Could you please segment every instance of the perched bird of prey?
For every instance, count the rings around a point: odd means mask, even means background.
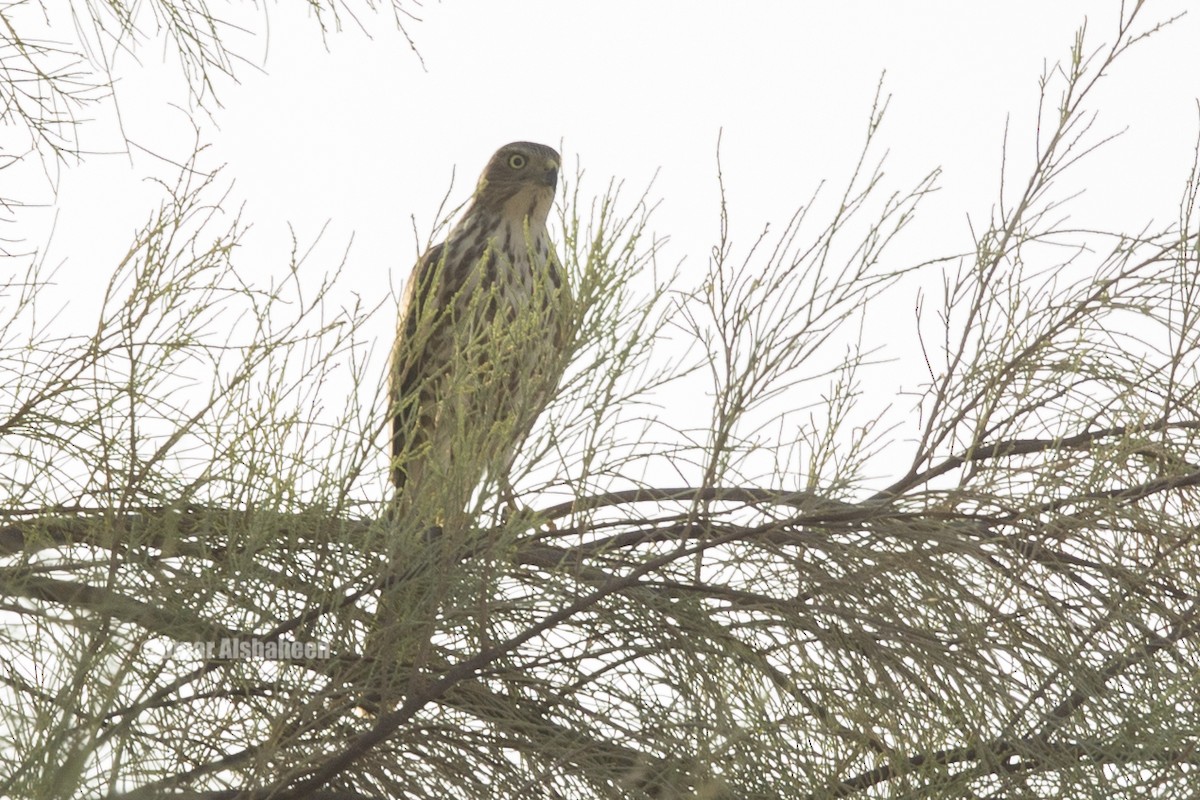
[[[556,189],[561,158],[554,148],[518,141],[499,148],[485,167],[469,205],[444,242],[430,247],[413,268],[403,296],[390,374],[391,472],[397,495],[389,516],[387,570],[374,625],[365,642],[361,708],[369,709],[394,702],[406,681],[416,680],[430,657],[437,616],[452,585],[455,566],[473,551],[472,523],[466,507],[485,474],[507,489],[509,472],[519,448],[556,389],[569,356],[573,324],[572,298],[546,225]],[[439,526],[441,536],[428,535]]]
[[[565,365],[571,322],[571,295],[546,225],[555,194],[561,158],[552,147],[517,141],[498,149],[485,167],[469,205],[444,242],[434,245],[419,259],[405,287],[392,363],[390,394],[392,421],[391,469],[401,514],[416,508],[449,516],[461,510],[485,472],[503,483],[522,442],[557,387]]]

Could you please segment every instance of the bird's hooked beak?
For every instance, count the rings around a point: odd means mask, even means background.
[[[548,159],[546,163],[545,169],[541,177],[541,183],[548,187],[557,187],[559,163],[553,159]]]

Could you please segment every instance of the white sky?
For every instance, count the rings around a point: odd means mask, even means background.
[[[825,178],[838,188],[855,165],[879,75],[892,101],[881,137],[888,150],[887,187],[904,191],[935,166],[943,167],[942,191],[927,200],[902,252],[922,260],[971,247],[967,216],[985,221],[997,195],[1003,127],[1010,119],[1010,165],[1024,178],[1032,161],[1039,78],[1046,66],[1067,57],[1076,29],[1087,19],[1089,51],[1114,39],[1121,4],[1115,0],[904,2],[699,1],[447,0],[413,9],[422,21],[407,23],[425,66],[385,18],[361,13],[372,39],[352,27],[323,41],[302,3],[288,0],[237,11],[236,21],[250,30],[230,42],[250,62],[237,73],[241,84],[219,84],[222,105],[210,116],[189,111],[174,61],[159,41],[143,43],[137,63],[125,53],[115,58],[122,129],[102,106],[81,133],[85,148],[116,153],[94,156],[60,173],[56,233],[47,255],[67,293],[77,298],[106,277],[154,195],[144,176],[170,173],[142,151],[123,152],[121,135],[162,155],[183,158],[191,142],[190,115],[211,147],[204,164],[226,164],[225,176],[236,180],[230,201],[255,225],[240,263],[265,282],[285,269],[289,222],[306,244],[324,222],[331,222],[314,268],[331,268],[353,233],[344,289],[368,295],[398,290],[417,254],[410,217],[424,238],[457,167],[453,204],[465,200],[484,162],[499,145],[518,138],[560,147],[569,173],[578,159],[597,193],[611,176],[625,181],[631,199],[659,172],[651,196],[661,200],[652,228],[672,239],[661,260],[699,279],[717,234],[716,141],[723,128],[722,155],[736,242],[748,245],[765,221],[782,224]],[[1073,209],[1079,226],[1132,229],[1173,219],[1200,123],[1200,6],[1186,17],[1127,54],[1094,99],[1098,135],[1130,129],[1075,173],[1087,193]],[[887,337],[913,339],[915,290],[896,296]],[[1148,0],[1141,28],[1196,5],[1186,0]],[[25,213],[23,235],[32,245],[41,242],[35,216]],[[75,34],[69,16],[49,18],[67,40]],[[380,341],[391,336],[390,320],[380,320]],[[209,0],[219,15],[225,3]]]
[[[334,237],[356,234],[351,267],[365,289],[389,269],[405,274],[415,255],[409,216],[426,232],[454,167],[458,168],[457,200],[464,199],[483,164],[498,145],[519,138],[560,145],[569,166],[579,159],[599,185],[611,175],[640,190],[659,169],[655,193],[662,201],[655,228],[673,239],[672,253],[700,271],[716,231],[715,147],[723,127],[723,159],[735,222],[754,232],[765,220],[783,221],[822,179],[843,179],[855,162],[875,86],[884,70],[892,102],[883,137],[891,151],[889,175],[900,188],[939,164],[945,170],[941,193],[925,213],[952,242],[963,242],[966,213],[986,214],[996,192],[1003,124],[1010,115],[1016,156],[1030,158],[1038,79],[1045,65],[1066,57],[1074,31],[1087,18],[1091,43],[1112,42],[1120,4],[1114,1],[949,3],[919,2],[599,2],[448,0],[415,9],[424,21],[408,23],[426,69],[384,17],[361,14],[374,39],[352,29],[329,36],[327,51],[303,3],[265,3],[263,9],[236,19],[259,33],[234,40],[239,53],[266,70],[240,69],[240,84],[220,86],[223,104],[210,121],[197,114],[212,164],[224,163],[261,235],[272,235],[289,221],[302,233],[330,220]],[[1180,166],[1189,163],[1198,123],[1196,100],[1200,92],[1200,18],[1200,8],[1125,57],[1096,100],[1100,131],[1131,130],[1102,154],[1103,166],[1128,165],[1109,185],[1088,186],[1100,208],[1121,201],[1113,217],[1130,225],[1134,217],[1169,214],[1178,197]],[[190,141],[186,115],[164,104],[187,105],[160,42],[140,49],[141,67],[126,56],[117,57],[118,92],[125,135],[156,152],[179,157]],[[153,160],[135,151],[132,168],[127,157],[95,158],[63,175],[60,211],[80,209],[89,221],[121,204],[120,192],[156,167]],[[121,147],[110,118],[102,113],[83,141],[97,151]],[[1183,0],[1150,0],[1143,21],[1170,17],[1192,4]]]

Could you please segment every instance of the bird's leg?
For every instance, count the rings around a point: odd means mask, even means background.
[[[500,477],[499,484],[499,493],[503,507],[501,518],[501,523],[506,525],[509,521],[524,510],[516,504],[516,491],[506,473]]]
[[[507,476],[503,475],[499,481],[500,485],[499,492],[503,508],[500,519],[501,525],[507,526],[511,522],[524,517],[530,521],[530,527],[534,527],[533,523],[537,521],[533,509],[518,504],[516,498],[516,491]],[[552,520],[548,520],[544,523],[548,531],[556,531],[557,527]]]

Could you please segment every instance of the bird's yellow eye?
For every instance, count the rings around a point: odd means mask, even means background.
[[[520,170],[526,165],[527,161],[526,156],[519,154],[511,154],[508,159],[508,166],[513,169]]]

